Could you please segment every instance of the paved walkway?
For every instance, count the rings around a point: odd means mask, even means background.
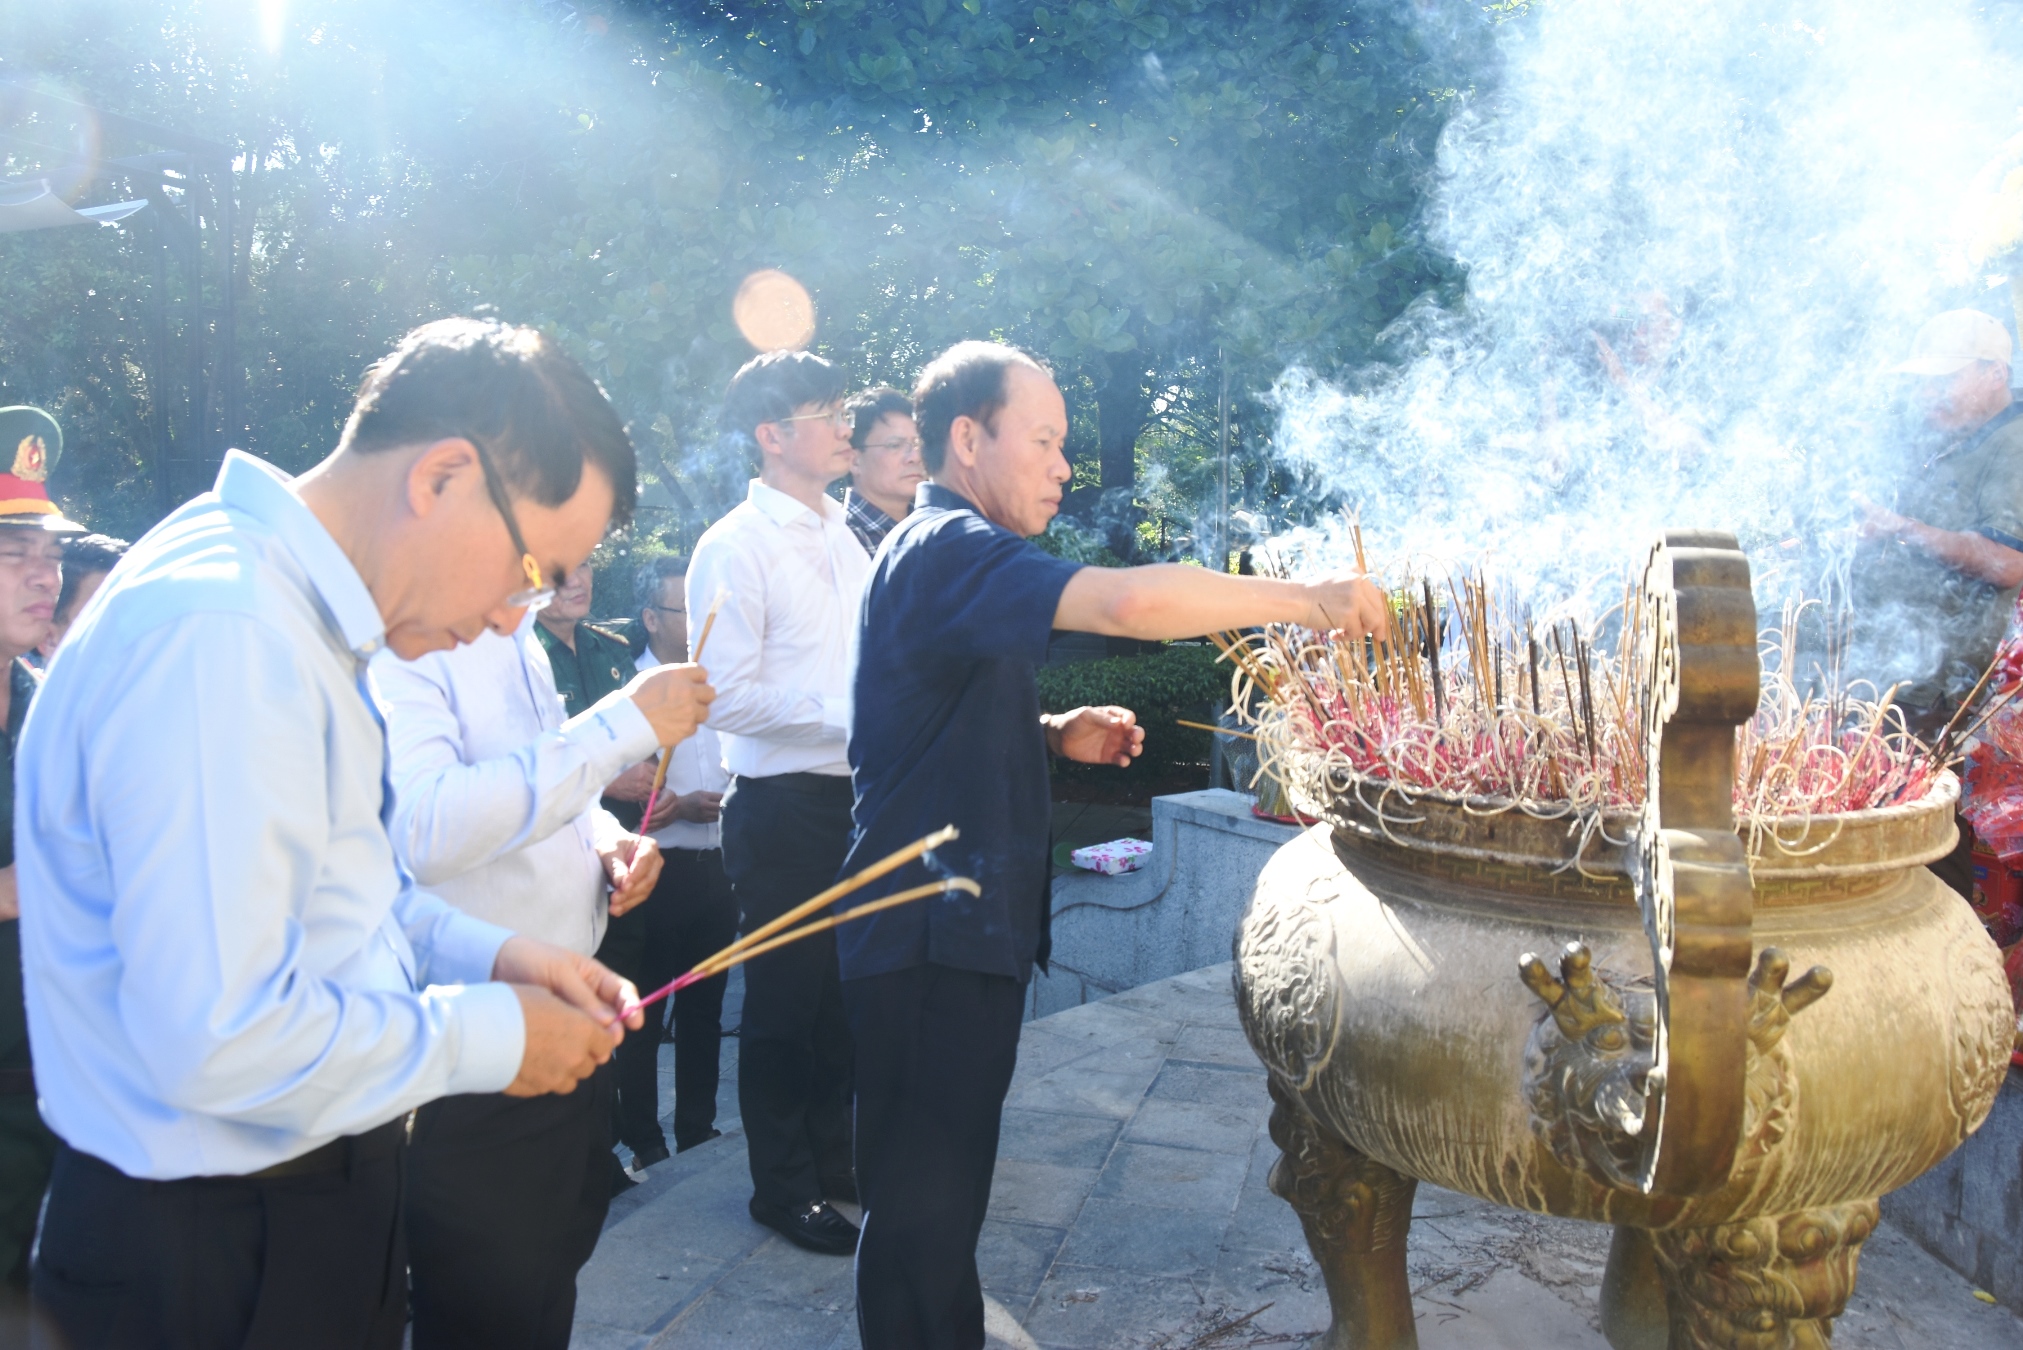
[[[1226,964],[1174,978],[1027,1024],[979,1261],[992,1307],[992,1350],[1209,1350],[1304,1345],[1329,1322],[1325,1294],[1293,1213],[1263,1185],[1276,1151],[1263,1133],[1268,1109],[1262,1073],[1236,1026]],[[802,1253],[746,1216],[749,1185],[741,1136],[729,1120],[725,1137],[648,1170],[648,1182],[617,1202],[597,1254],[581,1277],[575,1344],[588,1350],[700,1350],[704,1347],[847,1350],[857,1347],[849,1261]],[[1605,1228],[1498,1209],[1433,1187],[1420,1188],[1410,1259],[1422,1350],[1606,1350],[1595,1305],[1609,1237]],[[1973,1299],[1969,1286],[1886,1224],[1866,1247],[1859,1292],[1836,1330],[1835,1350],[2023,1350],[2023,1320]],[[728,1082],[722,1100],[734,1114],[735,1088]]]

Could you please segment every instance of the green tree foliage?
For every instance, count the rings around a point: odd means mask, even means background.
[[[750,353],[729,323],[729,296],[751,269],[781,266],[811,287],[822,319],[816,343],[864,379],[906,383],[925,357],[960,337],[1001,336],[1046,356],[1071,400],[1079,504],[1118,553],[1159,547],[1130,504],[1151,502],[1173,548],[1202,497],[1222,362],[1237,398],[1238,497],[1270,495],[1261,394],[1289,362],[1335,370],[1372,360],[1384,325],[1447,273],[1414,242],[1417,202],[1451,95],[1481,62],[1477,11],[1391,4],[1132,0],[1043,5],[805,0],[564,7],[554,3],[296,4],[277,33],[201,0],[44,6],[6,0],[18,40],[0,58],[0,77],[54,79],[81,98],[241,146],[242,351],[250,368],[242,442],[293,467],[323,452],[364,364],[414,321],[480,306],[550,327],[587,360],[631,421],[649,479],[647,524],[684,541],[742,492],[743,456],[714,433],[722,383]],[[133,529],[146,514],[138,484],[148,405],[134,316],[149,281],[136,230],[0,238],[0,297],[60,339],[0,334],[0,394],[58,404],[91,471],[58,482],[98,517]],[[10,150],[9,175],[37,172],[34,159]]]
[[[1137,781],[1164,781],[1181,767],[1208,763],[1212,734],[1175,725],[1176,719],[1210,722],[1218,709],[1228,704],[1230,668],[1208,644],[1174,643],[1145,654],[1043,668],[1038,677],[1043,712],[1065,712],[1081,706],[1120,706],[1132,709],[1146,732],[1143,754],[1125,774],[1126,786]],[[1119,775],[1107,766],[1079,766],[1062,763],[1055,768],[1068,778],[1100,785]]]

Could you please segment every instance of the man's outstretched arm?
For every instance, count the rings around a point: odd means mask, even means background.
[[[1318,630],[1340,629],[1357,636],[1386,632],[1386,604],[1381,590],[1364,576],[1343,574],[1306,583],[1230,575],[1175,563],[1125,568],[1083,567],[1069,579],[1055,612],[1055,628],[1151,640],[1185,638],[1268,623],[1296,623]]]

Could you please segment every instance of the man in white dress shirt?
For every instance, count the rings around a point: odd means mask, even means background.
[[[672,748],[668,773],[649,828],[662,853],[665,864],[648,904],[612,924],[601,959],[644,991],[658,988],[733,940],[737,923],[736,908],[722,862],[719,820],[722,796],[729,783],[717,734],[707,726]],[[714,1138],[721,1048],[721,1010],[728,976],[720,976],[679,990],[669,1001],[672,1015],[675,1066],[674,1151],[678,1153]],[[629,1038],[615,1056],[620,1138],[633,1152],[635,1166],[650,1166],[670,1155],[659,1121],[658,1036],[643,1034]],[[635,658],[639,671],[689,659],[684,588],[687,559],[662,555],[639,567],[634,585],[649,646]],[[654,765],[650,760],[626,780],[643,806]],[[656,1031],[659,1017],[650,1013],[647,1033]]]
[[[565,722],[546,650],[533,636],[531,614],[509,635],[490,631],[468,645],[405,662],[383,652],[372,671],[388,721],[395,849],[419,882],[465,913],[587,956],[597,952],[607,923],[647,898],[662,866],[655,842],[630,833],[597,802],[601,790],[628,765],[692,734],[710,695],[694,667],[648,667],[625,687]],[[565,1349],[571,1336],[577,1273],[595,1248],[619,1169],[609,1150],[612,1065],[568,1095],[525,1099],[485,1093],[448,1097],[421,1108],[411,1133],[407,1210],[414,1350]],[[650,1028],[633,1039],[654,1051],[659,1037]]]
[[[451,1093],[566,1093],[610,1056],[630,986],[589,958],[477,919],[415,889],[386,833],[385,739],[365,667],[383,646],[408,659],[508,628],[630,511],[635,489],[633,451],[615,414],[583,369],[540,333],[491,322],[446,319],[414,331],[368,374],[335,452],[297,480],[241,452],[228,453],[215,490],[183,506],[132,547],[59,650],[21,738],[18,868],[29,1026],[43,1114],[60,1140],[33,1279],[34,1299],[65,1345],[102,1350],[393,1349],[401,1344],[407,1302],[400,1204],[405,1119],[416,1106]]]
[[[706,654],[718,694],[708,722],[720,735],[732,781],[722,806],[723,857],[746,933],[831,885],[850,843],[852,794],[847,755],[853,634],[869,560],[826,488],[849,472],[852,457],[842,371],[809,352],[773,352],[746,363],[727,390],[724,424],[756,445],[760,468],[746,499],[701,536],[689,567],[685,602],[690,615],[706,616],[722,597]],[[851,1054],[832,934],[822,934],[746,963],[739,1055],[739,1099],[754,1185],[751,1216],[808,1249],[845,1256],[855,1250],[856,1227],[827,1201],[856,1199],[849,1120]]]

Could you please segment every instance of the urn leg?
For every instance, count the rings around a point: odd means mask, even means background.
[[[1878,1222],[1878,1203],[1866,1200],[1703,1228],[1654,1232],[1656,1257],[1665,1284],[1671,1329],[1670,1350],[1828,1350],[1833,1319],[1841,1313],[1855,1285],[1860,1247]]]
[[[1603,1333],[1613,1350],[1668,1350],[1669,1332],[1665,1290],[1655,1256],[1652,1234],[1647,1230],[1619,1224],[1615,1229],[1601,1291],[1601,1316]]]
[[[1271,1137],[1282,1151],[1269,1176],[1269,1187],[1298,1212],[1311,1252],[1323,1273],[1334,1321],[1315,1350],[1417,1350],[1416,1327],[1405,1263],[1407,1239],[1417,1181],[1378,1164],[1339,1139],[1326,1135],[1298,1101],[1274,1081],[1270,1086],[1275,1105],[1270,1124]]]

